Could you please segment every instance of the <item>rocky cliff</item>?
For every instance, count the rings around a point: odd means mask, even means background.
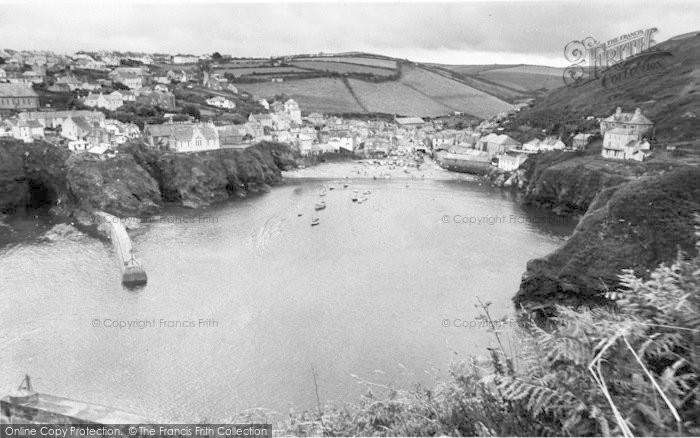
[[[83,219],[92,210],[102,210],[118,216],[144,216],[156,213],[166,201],[189,207],[200,207],[224,200],[233,195],[243,196],[249,190],[255,190],[281,181],[281,170],[295,165],[294,156],[287,146],[275,143],[262,143],[243,150],[224,150],[184,155],[149,151],[138,145],[130,145],[123,148],[115,157],[104,159],[88,154],[72,155],[66,150],[41,142],[26,144],[12,140],[2,140],[0,144],[0,210],[5,214],[28,208],[49,207],[55,215]]]
[[[158,183],[164,201],[179,203],[184,206],[195,208],[209,205],[227,199],[231,196],[244,196],[249,191],[255,191],[280,181],[281,177],[281,170],[289,169],[295,165],[295,158],[287,145],[269,142],[263,142],[244,150],[224,149],[208,153],[190,154],[163,154],[149,151],[137,146],[132,146],[125,149]]]
[[[517,172],[505,174],[496,172],[490,176],[492,180],[504,185],[506,181],[522,187],[525,201],[551,208],[562,213],[585,213],[573,234],[561,248],[546,257],[530,261],[518,292],[514,298],[515,303],[533,309],[547,308],[555,304],[602,303],[604,291],[615,289],[621,269],[633,269],[640,275],[662,262],[671,260],[679,249],[694,252],[694,215],[700,211],[700,168],[676,163],[644,163],[614,162],[591,156],[553,153],[535,157]]]

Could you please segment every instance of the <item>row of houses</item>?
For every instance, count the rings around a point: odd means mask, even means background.
[[[46,139],[50,135],[52,141],[66,142],[71,150],[78,151],[87,150],[85,148],[104,145],[113,146],[125,143],[140,136],[140,130],[136,125],[106,118],[101,111],[69,111],[21,112],[16,116],[5,119],[0,123],[0,136],[16,138],[28,143],[38,139]]]

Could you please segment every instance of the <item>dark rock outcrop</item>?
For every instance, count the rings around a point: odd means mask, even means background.
[[[556,304],[578,305],[603,303],[605,291],[614,290],[618,283],[618,276],[623,269],[631,269],[641,276],[661,263],[672,260],[679,250],[694,253],[695,216],[700,210],[700,167],[686,167],[652,176],[648,176],[601,190],[591,202],[587,212],[578,225],[573,234],[561,248],[543,258],[533,260],[529,262],[514,302],[529,309],[547,309]]]
[[[19,141],[11,140],[2,140],[0,144],[0,212],[11,213],[24,208],[36,208],[46,205],[57,205],[61,202],[70,202],[66,195],[66,160],[70,154],[67,150],[57,148],[45,143],[39,143],[25,144]]]
[[[245,196],[248,191],[255,191],[281,181],[281,170],[292,168],[295,164],[295,159],[288,146],[277,143],[263,142],[243,150],[225,149],[210,152],[194,154],[161,154],[135,146],[126,149],[136,160],[158,183],[164,200],[195,208],[206,206],[222,201],[234,195]]]
[[[129,215],[139,216],[153,214],[159,210],[161,199],[158,184],[144,169],[139,166],[130,154],[119,154],[112,158],[105,160],[86,154],[71,156],[67,162],[67,184],[69,192],[74,198],[81,209],[86,211],[99,210],[120,216]]]
[[[244,196],[250,190],[264,190],[270,185],[281,181],[281,170],[295,166],[295,157],[286,145],[275,143],[262,143],[243,150],[219,150],[194,154],[161,153],[148,150],[137,144],[123,147],[116,156],[106,159],[88,154],[73,155],[67,150],[42,142],[26,144],[13,140],[0,141],[0,213],[12,213],[21,209],[47,206],[54,215],[75,218],[82,222],[90,221],[89,211],[100,210],[119,216],[144,216],[156,213],[164,201],[195,208],[223,201],[234,195]]]

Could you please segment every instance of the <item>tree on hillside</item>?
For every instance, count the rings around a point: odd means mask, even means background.
[[[214,52],[212,55],[212,59],[217,61],[222,59],[222,55],[218,52]]]
[[[194,105],[188,104],[189,105],[184,105],[182,109],[182,113],[185,114],[189,115],[196,119],[201,119],[201,113],[198,107]]]

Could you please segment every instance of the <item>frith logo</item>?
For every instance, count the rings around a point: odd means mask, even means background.
[[[616,80],[610,80],[609,69],[625,70],[622,62],[638,58],[645,58],[650,55],[670,55],[670,53],[651,50],[656,43],[653,39],[653,34],[657,32],[657,27],[629,33],[604,42],[600,42],[591,37],[578,41],[572,41],[566,45],[564,52],[566,59],[573,64],[565,69],[563,78],[567,86],[579,86],[589,82],[601,79],[605,88],[617,82],[622,77],[630,77],[641,72],[648,71],[659,67],[659,59],[652,60],[653,67],[647,68],[643,65],[636,65],[634,74],[629,72],[614,75]]]

